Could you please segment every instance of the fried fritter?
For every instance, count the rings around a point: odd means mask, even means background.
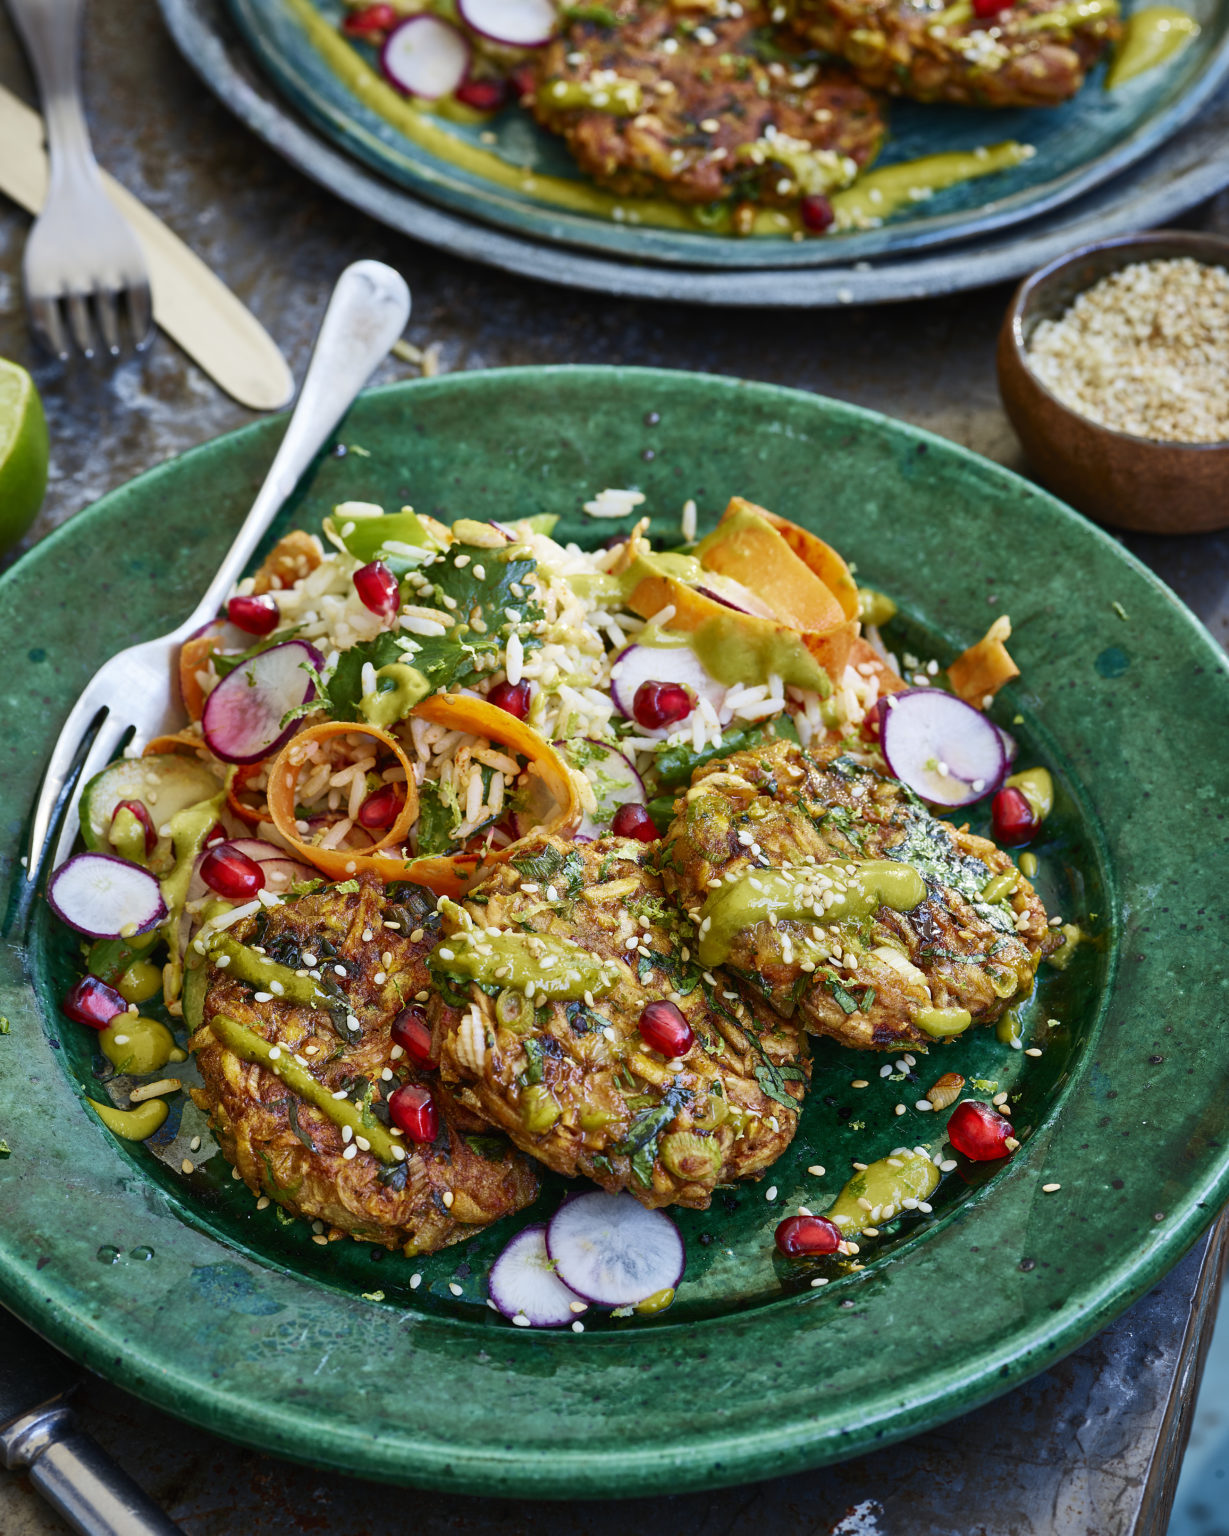
[[[430,1004],[441,1076],[462,1104],[484,1116],[527,1152],[564,1175],[585,1174],[607,1191],[628,1190],[645,1205],[708,1206],[715,1186],[760,1173],[788,1147],[810,1071],[803,1032],[756,1002],[745,1004],[727,984],[701,972],[688,945],[687,923],[666,904],[645,843],[615,838],[575,845],[540,837],[481,884],[462,905],[441,901],[446,938],[430,960],[439,991]],[[638,1026],[646,1004],[673,1003],[694,1034],[694,1044],[672,1060],[647,1046]]]
[[[1121,32],[1115,0],[1017,0],[989,18],[976,15],[967,0],[943,8],[915,0],[795,0],[793,26],[806,41],[847,61],[865,86],[925,102],[943,102],[991,108],[1055,105],[1072,98],[1082,86],[1086,73]]]
[[[810,753],[789,742],[776,742],[700,767],[680,803],[661,850],[664,888],[692,914],[702,962],[727,966],[747,996],[760,996],[782,1015],[854,1048],[891,1050],[946,1037],[997,1020],[1014,1000],[1030,992],[1038,961],[1060,943],[1031,884],[995,844],[934,818],[901,783],[834,751]],[[902,911],[881,901],[890,894]]]
[[[720,17],[708,7],[651,0],[614,0],[600,9],[615,19],[575,19],[540,56],[531,107],[539,122],[562,135],[583,171],[604,187],[626,196],[664,195],[683,203],[710,204],[733,196],[781,206],[845,185],[876,156],[884,136],[884,123],[877,101],[840,66],[801,57],[801,46],[787,34],[773,35],[766,7],[749,2]]]
[[[223,1152],[255,1193],[267,1195],[289,1212],[326,1222],[331,1237],[347,1234],[414,1255],[464,1240],[479,1228],[532,1203],[539,1189],[535,1171],[517,1152],[484,1135],[482,1155],[466,1139],[466,1133],[488,1129],[453,1103],[434,1075],[420,1076],[390,1039],[390,1025],[400,1010],[431,984],[424,959],[439,937],[438,919],[413,889],[402,902],[367,875],[352,889],[332,888],[272,907],[219,936],[211,955],[203,1023],[190,1041],[206,1087],[193,1096],[210,1118]],[[228,1048],[209,1024],[218,1014],[234,1021],[323,1084],[334,1103],[343,1094],[362,1117],[353,1138],[271,1069]],[[394,1137],[405,1159],[384,1161],[360,1143],[388,1133],[387,1100],[400,1084],[421,1081],[430,1087],[439,1112],[440,1133],[430,1147]],[[317,981],[328,1006],[310,1006],[288,994],[315,991]]]

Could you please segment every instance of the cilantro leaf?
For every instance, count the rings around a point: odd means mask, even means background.
[[[611,1149],[615,1154],[629,1157],[633,1175],[643,1187],[651,1187],[653,1170],[661,1135],[678,1113],[688,1096],[685,1089],[673,1087],[667,1089],[660,1103],[641,1109],[634,1117],[623,1140],[613,1145]]]
[[[825,979],[828,987],[838,1005],[846,1015],[850,1015],[859,1010],[859,1003],[846,988],[833,976],[827,975]]]
[[[778,1065],[764,1054],[753,1070],[756,1080],[766,1097],[793,1111],[798,1111],[801,1102],[787,1092],[786,1083],[792,1081],[806,1083],[805,1073],[798,1067],[790,1065]]]
[[[449,612],[455,620],[441,636],[420,636],[385,630],[370,642],[361,642],[342,653],[328,685],[328,704],[334,719],[359,720],[363,665],[370,663],[377,671],[397,661],[411,665],[427,679],[432,692],[471,685],[481,676],[476,661],[481,654],[501,654],[510,622],[506,609],[520,614],[516,627],[525,651],[537,648],[543,643],[530,627],[544,616],[529,580],[535,568],[533,560],[514,558],[513,549],[489,549],[457,542],[444,554],[421,568],[430,588],[412,590],[415,604]],[[487,628],[475,629],[470,621],[476,615]],[[524,595],[517,597],[511,587],[519,585]],[[468,556],[468,562],[458,567],[456,559]]]
[[[583,858],[574,848],[564,855],[556,848],[548,844],[540,852],[510,861],[524,879],[544,886],[552,884],[558,888],[562,883],[568,896],[574,898],[580,895],[585,883]]]

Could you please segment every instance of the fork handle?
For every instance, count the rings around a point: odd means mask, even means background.
[[[77,176],[90,178],[97,174],[88,128],[83,110],[81,85],[83,0],[8,0],[8,8],[20,33],[36,79],[45,122],[52,183]]]
[[[344,269],[331,296],[297,403],[275,459],[235,541],[190,619],[179,630],[183,635],[214,618],[275,517],[368,379],[404,330],[411,311],[411,298],[406,283],[395,270],[375,260],[362,260]]]

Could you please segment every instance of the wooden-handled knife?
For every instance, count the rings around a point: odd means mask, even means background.
[[[275,410],[287,404],[294,393],[293,377],[279,349],[256,319],[215,275],[181,240],[125,189],[104,173],[106,188],[138,235],[149,268],[155,320],[223,389],[242,404],[257,410]],[[0,190],[33,214],[41,209],[48,184],[42,117],[4,87],[0,85]]]

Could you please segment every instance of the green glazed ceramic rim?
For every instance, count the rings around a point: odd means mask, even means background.
[[[1057,1360],[1134,1300],[1183,1254],[1229,1194],[1223,984],[1206,952],[1223,894],[1210,850],[1224,839],[1217,747],[1229,706],[1229,669],[1209,635],[1163,585],[1108,537],[1023,479],[939,438],[843,403],[761,384],[657,370],[585,368],[510,369],[394,385],[363,397],[338,436],[374,454],[321,460],[287,514],[310,519],[370,476],[431,512],[478,515],[515,485],[526,503],[574,515],[583,493],[632,481],[671,509],[699,489],[710,517],[735,489],[814,523],[950,646],[969,642],[1001,606],[1012,611],[1023,677],[1011,696],[1045,757],[1061,764],[1093,861],[1078,877],[1100,882],[1101,992],[1060,1081],[1014,1159],[927,1228],[848,1280],[713,1317],[573,1336],[511,1330],[480,1307],[475,1315],[380,1305],[211,1234],[209,1209],[157,1182],[85,1112],[69,1071],[42,947],[0,947],[0,1132],[12,1150],[0,1163],[0,1296],[17,1314],[76,1359],[170,1413],[249,1445],[356,1475],[487,1494],[574,1497],[684,1490],[783,1474],[883,1445],[968,1410]],[[0,759],[6,782],[0,873],[13,880],[22,826],[58,724],[102,655],[166,628],[188,607],[248,504],[282,429],[270,420],[203,446],[115,491],[48,537],[0,580],[0,625],[10,638],[0,710]],[[152,1246],[154,1262],[99,1264],[97,1249],[112,1242]]]

